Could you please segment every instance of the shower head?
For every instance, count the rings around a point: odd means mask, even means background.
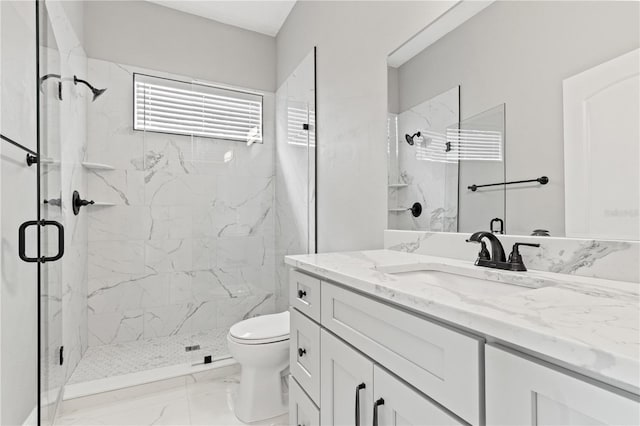
[[[408,144],[413,146],[415,142],[414,139],[415,137],[419,137],[421,136],[421,132],[419,131],[413,134],[414,135],[405,134],[405,138]]]
[[[90,88],[93,94],[93,98],[92,101],[94,101],[106,91],[108,89],[98,89],[94,87],[88,82],[84,80],[78,78],[74,74],[74,84],[82,83],[83,84]]]
[[[106,88],[102,89],[94,89],[96,88],[92,89],[93,95],[93,101],[94,101],[107,90]]]

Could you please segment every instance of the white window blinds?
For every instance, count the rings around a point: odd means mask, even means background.
[[[292,105],[287,106],[287,123],[288,143],[294,145],[315,147],[315,112],[300,102],[300,106]]]
[[[448,128],[445,133],[430,131],[422,131],[422,138],[416,143],[416,158],[419,160],[456,163],[460,161],[502,161],[503,143],[503,133],[500,131]]]
[[[174,80],[135,73],[134,78],[134,129],[139,130],[229,140],[262,142],[262,119],[263,97],[259,94],[200,84]]]

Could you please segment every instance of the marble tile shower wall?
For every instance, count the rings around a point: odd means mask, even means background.
[[[137,72],[191,81],[187,78],[89,58],[89,78],[95,84],[109,89],[89,110],[88,122],[89,142],[87,161],[109,164],[116,170],[90,170],[88,198],[114,205],[89,207],[89,248],[88,313],[89,345],[100,345],[201,331],[229,326],[242,319],[264,313],[271,313],[275,310],[274,197],[274,94],[264,93],[264,144],[255,144],[249,147],[242,143],[136,131],[132,129],[133,73]]]
[[[400,113],[397,117],[397,126],[394,140],[390,144],[390,165],[389,184],[406,184],[406,187],[389,187],[388,205],[390,209],[411,207],[415,202],[420,202],[423,209],[421,216],[415,218],[407,211],[389,211],[388,228],[406,230],[455,231],[457,226],[457,206],[458,164],[446,161],[443,153],[437,150],[444,149],[446,128],[459,122],[459,87],[455,87]],[[419,131],[423,137],[415,139],[415,145],[409,145],[404,138],[406,134],[412,135]]]

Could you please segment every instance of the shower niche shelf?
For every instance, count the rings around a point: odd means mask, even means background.
[[[389,183],[388,188],[403,188],[408,186],[408,184],[404,183],[398,183],[394,184],[390,184]]]
[[[92,162],[82,162],[82,166],[87,169],[98,170],[114,170],[116,169],[112,166],[107,164]]]
[[[42,157],[41,159],[40,157],[40,164],[44,166],[51,167],[55,167],[60,166],[61,163],[60,160],[55,159],[46,157]]]

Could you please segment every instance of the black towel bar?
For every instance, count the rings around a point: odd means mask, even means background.
[[[549,178],[546,176],[542,176],[542,177],[534,179],[515,181],[499,183],[488,184],[480,185],[475,185],[468,186],[468,189],[474,192],[479,188],[485,187],[505,185],[524,183],[537,182],[541,184],[541,185],[545,185],[549,182]]]

